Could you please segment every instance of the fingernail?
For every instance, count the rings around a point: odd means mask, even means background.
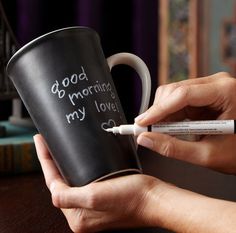
[[[141,114],[135,118],[135,122],[138,122],[142,120],[146,117],[147,113],[148,112],[145,112]]]
[[[37,134],[33,136],[33,140],[35,141]]]
[[[153,142],[154,141],[149,138],[144,136],[139,136],[137,139],[137,143],[140,145],[150,149],[152,149],[154,144]]]

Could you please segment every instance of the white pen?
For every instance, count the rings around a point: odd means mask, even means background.
[[[193,121],[171,122],[162,122],[152,125],[145,127],[140,126],[136,124],[121,125],[116,127],[106,129],[106,131],[116,134],[127,135],[134,135],[136,136],[143,132],[154,132],[163,133],[171,135],[206,135],[229,134],[235,134],[236,132],[235,120],[205,120],[203,121]]]

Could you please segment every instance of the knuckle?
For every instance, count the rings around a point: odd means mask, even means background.
[[[233,93],[235,93],[236,89],[236,82],[235,78],[229,77],[227,78],[223,78],[219,80],[218,81],[217,83],[219,91],[220,90],[224,90],[224,92]],[[220,91],[219,93],[221,93]]]
[[[233,91],[232,92],[236,90],[236,80],[233,78],[229,78],[227,82],[223,82],[223,81],[222,79],[222,84],[224,89],[222,90],[229,90],[229,92]]]
[[[175,89],[177,88],[179,84],[177,83],[169,83],[171,84],[166,84],[162,85],[157,88],[155,96],[156,96],[156,97],[165,93],[165,94],[169,94],[170,93]]]
[[[213,162],[213,157],[215,157],[211,155],[215,153],[211,150],[213,149],[208,146],[206,146],[204,150],[201,151],[202,156],[201,157],[200,156],[201,160],[200,162],[201,166],[209,168],[212,167],[214,160]]]
[[[87,195],[87,201],[86,206],[91,209],[96,209],[97,205],[98,205],[98,201],[99,197],[96,192],[94,188],[93,187],[93,183],[92,185],[91,183],[90,188]]]
[[[52,202],[55,207],[60,208],[61,206],[61,194],[58,192],[52,192],[51,194]]]
[[[201,165],[202,166],[208,168],[209,168],[213,165],[212,164],[211,156],[209,156],[205,155],[202,159],[200,163]]]
[[[187,97],[189,90],[189,86],[186,86],[182,85],[184,86],[180,86],[175,90],[179,93],[178,94],[184,97]]]
[[[62,191],[53,191],[51,194],[52,202],[55,207],[60,208],[65,208],[67,204],[67,195]]]
[[[184,86],[179,86],[177,89],[176,87],[175,94],[177,96],[176,98],[182,99],[181,100],[186,102],[188,101],[190,96],[189,97],[190,91],[190,86],[182,85]]]
[[[161,143],[159,153],[168,157],[172,157],[175,154],[176,150],[176,138],[172,137],[169,138],[171,139],[164,141],[166,142]]]
[[[159,100],[159,98],[162,94],[164,92],[165,88],[166,85],[162,85],[160,86],[156,89],[155,96],[155,101]]]
[[[155,96],[154,103],[158,104],[158,105],[164,102],[165,102],[166,98],[172,94],[180,85],[179,83],[169,83],[171,84],[167,84],[159,86],[156,91]]]
[[[179,87],[179,83],[169,83],[171,84],[167,84],[160,86],[160,90],[164,92],[164,91],[167,92],[171,92],[175,89]]]
[[[156,95],[158,93],[164,92],[162,91],[165,90],[168,85],[169,84],[166,84],[159,86],[156,91]]]
[[[231,75],[227,72],[223,72],[225,71],[221,72],[217,72],[214,76],[217,76],[215,77],[219,78],[231,77]]]

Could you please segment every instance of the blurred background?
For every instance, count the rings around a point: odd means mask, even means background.
[[[153,82],[155,88],[157,81],[157,72],[156,70],[157,64],[157,1],[152,0],[147,2],[140,0],[133,1],[119,0],[112,1],[102,0],[96,0],[92,1],[86,0],[82,0],[60,1],[56,3],[51,1],[41,0],[36,0],[32,1],[28,0],[1,0],[9,21],[18,43],[21,46],[33,39],[47,32],[61,28],[78,25],[91,27],[99,33],[104,51],[106,57],[118,52],[131,52],[141,57],[146,63],[150,70]],[[121,98],[128,120],[133,121],[134,116],[137,115],[140,97],[140,84],[132,70],[125,66],[121,68],[118,67],[114,68],[113,75],[118,91],[122,92]],[[7,117],[11,110],[10,103],[0,104],[0,117]]]
[[[156,89],[159,85],[189,78],[195,78],[212,74],[221,71],[226,71],[236,78],[236,0],[206,0],[202,1],[192,0],[83,0],[58,1],[37,0],[1,0],[10,27],[12,31],[10,34],[16,50],[34,38],[48,32],[59,28],[78,25],[91,27],[99,33],[104,51],[106,57],[118,52],[131,52],[141,57],[149,67],[152,79],[152,98],[150,104],[153,100]],[[143,164],[144,172],[180,186],[213,197],[236,201],[236,177],[222,174],[182,162],[162,157],[139,147],[140,160]],[[132,122],[138,112],[141,88],[135,72],[127,67],[117,67],[111,71],[128,121]],[[12,99],[18,97],[7,95],[0,97],[0,120],[7,120],[12,113]],[[2,66],[6,65],[7,59],[2,55]],[[4,44],[0,40],[0,47]],[[23,108],[23,114],[27,114]],[[157,232],[169,232],[163,230]]]

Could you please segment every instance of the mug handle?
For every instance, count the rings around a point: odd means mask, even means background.
[[[142,95],[141,104],[140,108],[139,113],[140,114],[147,110],[149,105],[150,98],[151,92],[151,80],[150,73],[145,63],[137,56],[133,54],[129,53],[117,53],[107,58],[107,62],[110,69],[110,70],[114,67],[112,66],[123,64],[123,65],[127,65],[133,68],[138,74],[141,80],[142,84]]]

